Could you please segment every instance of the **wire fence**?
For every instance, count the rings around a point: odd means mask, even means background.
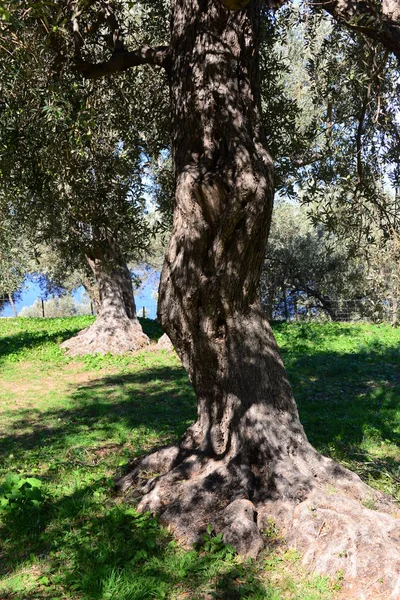
[[[266,311],[270,318],[275,321],[327,320],[341,322],[353,322],[357,321],[397,323],[397,310],[389,300],[383,300],[379,302],[372,302],[369,298],[353,299],[327,300],[323,303],[310,298],[301,298],[288,294],[285,300],[281,297],[276,299],[271,310],[266,307]],[[45,300],[39,296],[31,306],[17,309],[15,305],[11,306],[10,301],[8,296],[0,296],[0,318],[17,316],[49,318],[54,317],[85,315],[96,315],[96,310],[93,302],[79,303],[70,297],[52,298]],[[155,296],[145,295],[138,295],[135,299],[138,317],[157,319],[157,300]],[[5,312],[9,314],[1,314]]]
[[[387,299],[375,302],[369,298],[353,299],[331,299],[325,298],[321,301],[309,298],[301,298],[288,295],[285,299],[279,298],[273,305],[272,310],[268,311],[272,320],[279,321],[322,320],[327,320],[337,322],[352,322],[363,321],[376,323],[381,322],[397,323],[398,313],[397,307],[392,302]]]

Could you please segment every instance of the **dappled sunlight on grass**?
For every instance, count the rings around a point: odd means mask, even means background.
[[[192,599],[329,600],[341,582],[305,576],[298,555],[283,545],[270,543],[257,561],[243,562],[219,543],[188,551],[180,547],[150,515],[138,515],[133,506],[114,493],[113,478],[121,474],[134,456],[177,439],[196,417],[195,397],[185,372],[174,353],[146,351],[121,357],[96,356],[68,359],[58,350],[57,343],[85,325],[79,319],[23,320],[0,321],[0,336],[9,340],[0,357],[2,384],[0,391],[0,483],[9,472],[22,478],[37,477],[42,484],[42,496],[36,509],[26,501],[12,503],[0,520],[0,597],[9,600],[60,599],[85,600],[133,600],[153,598]],[[359,472],[366,481],[399,497],[400,445],[400,331],[371,325],[305,324],[277,326],[276,331],[307,434],[315,447]],[[143,323],[160,334],[158,324]],[[47,334],[45,321],[51,322]]]
[[[12,367],[13,363],[23,361],[37,361],[43,365],[47,362],[56,363],[67,363],[71,360],[66,355],[59,347],[62,342],[71,337],[94,322],[95,316],[81,316],[80,317],[50,318],[31,318],[1,319],[0,324],[0,371]],[[117,364],[127,365],[132,355],[115,357],[107,356],[87,356],[77,360],[82,360],[87,366],[99,368]],[[162,334],[162,329],[158,323],[149,319],[139,319],[144,331],[152,341],[156,341]]]
[[[301,418],[310,441],[320,451],[331,456],[357,472],[369,483],[400,498],[400,331],[385,325],[309,324],[278,327],[278,339],[283,350],[283,356],[295,394]]]

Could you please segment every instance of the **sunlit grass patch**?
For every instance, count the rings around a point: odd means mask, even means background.
[[[368,483],[400,499],[400,330],[384,325],[331,323],[327,324],[310,323],[306,324],[280,325],[275,329],[299,408],[300,416],[310,440],[320,451],[331,456],[357,472]]]
[[[22,498],[18,506],[0,516],[0,598],[6,600],[61,599],[86,600],[168,598],[172,599],[267,599],[330,600],[340,586],[340,573],[336,578],[306,577],[298,554],[283,545],[269,545],[257,561],[244,561],[222,547],[218,541],[189,551],[182,549],[151,515],[138,515],[133,507],[114,494],[113,478],[123,472],[131,458],[179,438],[196,416],[195,398],[186,374],[174,353],[145,351],[120,357],[94,356],[70,359],[59,350],[58,343],[90,323],[90,317],[68,319],[0,320],[0,484],[12,473],[22,480],[32,477],[40,481],[41,498],[36,509]],[[399,497],[400,459],[400,425],[399,398],[400,332],[385,326],[325,324],[294,324],[275,327],[306,431],[314,446],[356,470],[368,482]],[[158,325],[144,319],[143,326],[155,337],[162,334]]]

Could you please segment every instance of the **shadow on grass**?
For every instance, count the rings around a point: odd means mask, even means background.
[[[103,441],[124,441],[130,433],[136,430],[142,432],[136,437],[139,444],[135,450],[141,452],[140,441],[146,442],[146,438],[151,434],[156,437],[176,437],[182,434],[196,415],[194,395],[184,370],[179,367],[158,367],[135,373],[100,378],[77,388],[71,394],[68,408],[44,411],[31,409],[18,410],[20,417],[11,424],[6,435],[0,439],[0,456],[12,451],[14,461],[28,450],[40,450],[42,460],[46,458],[46,449],[53,454],[57,451],[80,443],[84,446]]]
[[[0,454],[13,451],[14,457],[28,449],[39,448],[45,453],[45,447],[60,448],[79,443],[79,438],[83,437],[83,444],[123,438],[131,431],[142,430],[141,435],[136,436],[137,452],[142,450],[141,443],[150,433],[154,438],[179,437],[196,415],[194,395],[186,374],[182,368],[157,366],[144,371],[100,378],[74,390],[68,408],[43,412],[27,409],[19,411],[20,418],[13,423],[7,435],[0,440]],[[318,450],[339,457],[349,452],[365,454],[364,439],[400,445],[400,350],[396,348],[383,348],[378,346],[355,353],[314,352],[308,356],[296,351],[285,357],[285,362],[307,435]]]
[[[326,343],[327,340],[335,339],[339,336],[349,338],[354,338],[358,335],[364,333],[366,328],[366,324],[328,322],[286,322],[276,321],[271,324],[275,335],[282,334],[287,344],[296,341],[300,343],[303,341],[311,340],[317,343],[320,341]]]
[[[13,600],[55,597],[60,589],[90,600],[113,598],[134,600],[167,597],[173,587],[185,593],[187,584],[192,591],[205,585],[214,598],[234,599],[245,598],[275,598],[273,590],[263,588],[257,580],[246,575],[226,558],[223,568],[216,572],[216,557],[194,551],[182,552],[148,515],[139,516],[129,507],[121,505],[110,497],[110,489],[106,479],[100,478],[93,483],[45,504],[34,520],[32,512],[11,516],[0,531],[0,539],[7,540],[3,548],[1,574],[12,574],[33,555],[50,562],[49,571],[45,573],[49,583],[42,588],[13,594]],[[29,452],[30,459],[51,462],[54,457],[77,448],[104,447],[104,443],[123,444],[132,432],[138,432],[131,438],[134,454],[147,450],[149,437],[155,441],[179,436],[195,417],[194,395],[185,373],[181,367],[154,367],[144,371],[101,378],[74,390],[68,408],[44,412],[25,410],[0,442],[0,455],[13,454],[11,465],[24,460]],[[322,452],[370,463],[366,441],[400,444],[400,379],[399,374],[400,350],[375,344],[372,349],[346,354],[313,351],[308,357],[292,348],[285,361],[298,403],[301,417],[310,440]],[[400,461],[384,456],[381,460],[382,469],[399,473]],[[74,460],[79,464],[79,453],[69,454],[70,469],[74,470]],[[104,457],[100,452],[97,457],[92,464],[101,467]],[[49,470],[44,479],[51,480],[53,471]]]
[[[19,353],[24,350],[29,350],[42,345],[45,343],[51,343],[51,342],[59,344],[79,332],[83,328],[79,327],[63,330],[50,333],[51,332],[43,331],[21,332],[1,337],[0,342],[0,365],[8,355]]]
[[[7,539],[7,552],[3,552],[0,574],[9,576],[21,568],[28,572],[27,565],[31,560],[33,569],[39,555],[42,565],[51,560],[49,568],[45,570],[45,585],[41,585],[39,577],[32,593],[25,589],[19,590],[11,596],[15,600],[53,597],[62,590],[70,596],[96,600],[114,599],[123,600],[140,600],[169,597],[173,589],[183,592],[185,597],[194,598],[193,590],[205,588],[209,597],[236,600],[244,598],[261,599],[276,598],[272,589],[268,589],[253,576],[252,565],[235,565],[231,550],[223,548],[217,554],[200,550],[183,551],[149,514],[140,515],[133,508],[116,504],[110,507],[102,506],[95,497],[107,491],[103,481],[99,480],[94,485],[88,486],[43,507],[39,516],[33,520],[31,513],[20,512],[9,519],[0,530],[0,539]],[[186,588],[190,593],[185,595]]]
[[[10,576],[30,564],[35,570],[35,557],[40,557],[40,564],[50,563],[50,571],[44,570],[47,586],[36,585],[33,592],[26,589],[12,594],[13,600],[56,597],[60,589],[77,597],[97,600],[109,598],[128,600],[169,597],[173,588],[194,598],[193,591],[204,586],[216,598],[226,599],[257,598],[263,599],[275,597],[252,575],[251,569],[234,565],[232,556],[221,556],[197,551],[183,552],[149,515],[137,515],[133,509],[122,506],[112,496],[108,481],[100,477],[91,485],[82,485],[82,471],[75,474],[82,488],[57,500],[51,498],[38,514],[28,510],[9,515],[0,533],[0,539],[7,540],[3,547],[0,574]],[[77,443],[89,447],[96,442],[100,446],[111,439],[117,439],[122,427],[124,432],[143,429],[143,435],[138,437],[137,453],[141,451],[141,442],[148,443],[149,433],[154,432],[156,438],[181,435],[196,414],[193,393],[183,368],[158,367],[137,373],[105,377],[75,389],[72,395],[70,409],[37,413],[37,421],[31,411],[25,411],[9,433],[0,443],[0,452],[3,456],[8,452],[13,454],[10,464],[21,463],[29,452],[31,465],[37,455],[37,461],[51,463],[53,458],[69,452],[67,466],[62,460],[55,472],[50,469],[41,479],[48,482],[58,478],[60,468],[67,468],[74,473],[74,462],[80,463],[81,455],[69,451]],[[100,469],[105,456],[89,454],[99,458]]]
[[[312,352],[308,357],[299,352],[293,352],[284,359],[299,409],[300,417],[311,443],[321,452],[348,463],[352,461],[359,469],[361,475],[375,479],[380,479],[389,475],[399,484],[400,461],[392,456],[380,456],[372,459],[369,450],[372,446],[392,449],[400,444],[400,348],[387,348],[377,342],[364,349],[354,353]]]

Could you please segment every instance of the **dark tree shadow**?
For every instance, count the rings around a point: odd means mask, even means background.
[[[384,347],[377,345],[350,355],[331,352],[316,352],[306,357],[301,350],[291,349],[290,354],[284,353],[284,360],[299,408],[300,416],[310,440],[320,452],[338,457],[359,454],[362,461],[366,453],[363,443],[366,438],[400,444],[399,398],[400,386],[400,349]],[[112,436],[118,424],[129,430],[143,426],[162,436],[179,437],[196,417],[194,395],[186,374],[181,367],[153,367],[144,372],[103,377],[74,389],[71,395],[71,407],[64,409],[46,411],[44,418],[41,412],[29,409],[19,411],[20,418],[14,421],[7,434],[0,439],[0,455],[12,452],[17,457],[29,449],[49,447],[55,445],[60,448],[68,445],[70,437],[98,430],[105,441]],[[388,457],[386,461],[393,471],[392,459]]]
[[[196,416],[194,395],[184,370],[180,367],[158,367],[135,373],[103,377],[73,389],[70,398],[70,407],[66,409],[54,409],[45,412],[28,408],[19,411],[20,418],[14,420],[7,433],[0,438],[0,456],[12,451],[16,460],[28,450],[42,449],[44,455],[47,447],[68,447],[71,437],[87,436],[98,429],[100,437],[106,441],[114,435],[117,426],[122,424],[126,430],[133,430],[141,426],[151,430],[156,434],[167,434],[175,437],[181,435]]]
[[[93,495],[101,489],[103,481],[98,481],[43,507],[41,512],[33,521],[31,511],[21,512],[8,519],[0,529],[0,537],[7,538],[7,552],[3,553],[0,575],[9,575],[19,569],[30,556],[37,555],[42,559],[51,558],[53,567],[47,574],[48,583],[30,592],[23,590],[12,595],[13,600],[27,600],[54,596],[54,590],[48,588],[53,582],[67,593],[92,600],[115,597],[119,600],[133,600],[168,597],[173,588],[195,590],[206,584],[207,589],[214,598],[237,600],[248,598],[257,599],[267,599],[272,596],[272,589],[267,589],[256,577],[251,565],[235,565],[228,560],[220,574],[214,570],[214,563],[222,556],[201,549],[184,552],[172,541],[170,533],[160,527],[156,520],[148,514],[140,516],[134,509],[116,504],[105,510],[93,502]]]
[[[371,444],[387,443],[400,446],[400,348],[388,348],[377,342],[355,353],[314,352],[308,357],[301,350],[291,349],[289,354],[284,353],[284,359],[299,409],[300,417],[311,443],[321,452],[348,463],[349,459],[359,464],[362,476],[376,478],[382,477],[385,471],[392,476],[395,483],[399,483],[400,461],[392,456],[371,457],[367,447]]]
[[[0,539],[8,540],[2,552],[1,574],[15,572],[20,564],[31,555],[50,556],[54,570],[48,577],[57,576],[63,589],[73,589],[87,599],[97,600],[111,593],[113,579],[124,582],[126,594],[120,592],[119,600],[152,597],[158,590],[190,581],[199,586],[210,580],[214,597],[234,600],[242,598],[268,598],[273,595],[256,580],[243,583],[243,577],[232,568],[211,578],[209,569],[213,556],[195,552],[177,556],[169,544],[170,539],[148,515],[140,519],[125,506],[111,505],[101,507],[93,499],[95,493],[103,490],[110,504],[112,492],[106,480],[99,478],[94,482],[56,500],[49,499],[34,520],[31,512],[21,513],[7,520],[0,530]],[[364,476],[380,476],[374,470],[400,473],[400,461],[390,456],[371,461],[365,439],[400,444],[399,398],[400,388],[400,348],[387,348],[378,343],[353,353],[314,352],[307,357],[300,343],[284,353],[284,359],[299,407],[300,415],[310,440],[319,450],[336,458],[352,459],[365,467]],[[83,444],[100,446],[115,438],[115,430],[122,424],[125,431],[144,427],[144,439],[133,450],[133,455],[147,451],[146,441],[149,431],[164,439],[177,439],[196,416],[194,393],[182,367],[154,367],[145,371],[104,377],[72,389],[69,408],[44,412],[25,409],[0,441],[0,456],[13,455],[13,464],[23,462],[28,451],[42,460],[49,459],[60,450],[68,451],[82,435]],[[83,456],[101,469],[102,453]],[[31,594],[24,592],[12,600],[33,599],[39,595],[37,590]],[[72,450],[69,456],[71,467],[83,457]],[[56,474],[49,469],[42,479],[50,481]],[[135,573],[137,589],[132,586],[132,569]],[[41,598],[47,598],[44,588]]]
[[[33,349],[45,343],[54,343],[59,344],[75,335],[85,327],[81,325],[74,325],[74,318],[68,318],[62,319],[58,318],[56,319],[60,324],[60,328],[56,331],[51,331],[35,329],[10,333],[0,337],[0,364],[9,354],[16,354],[24,350]],[[138,318],[144,332],[152,341],[156,341],[162,336],[163,332],[161,326],[157,321],[145,318]],[[89,326],[95,321],[92,319],[85,325]],[[46,322],[52,321],[52,319],[48,318],[42,321]],[[31,321],[41,321],[40,319],[35,319]],[[30,321],[30,319],[24,319]]]
[[[62,330],[50,333],[46,331],[32,331],[20,332],[0,337],[0,365],[4,358],[13,353],[18,353],[24,350],[29,350],[49,342],[60,343],[79,332],[81,327],[72,327],[67,330]]]

